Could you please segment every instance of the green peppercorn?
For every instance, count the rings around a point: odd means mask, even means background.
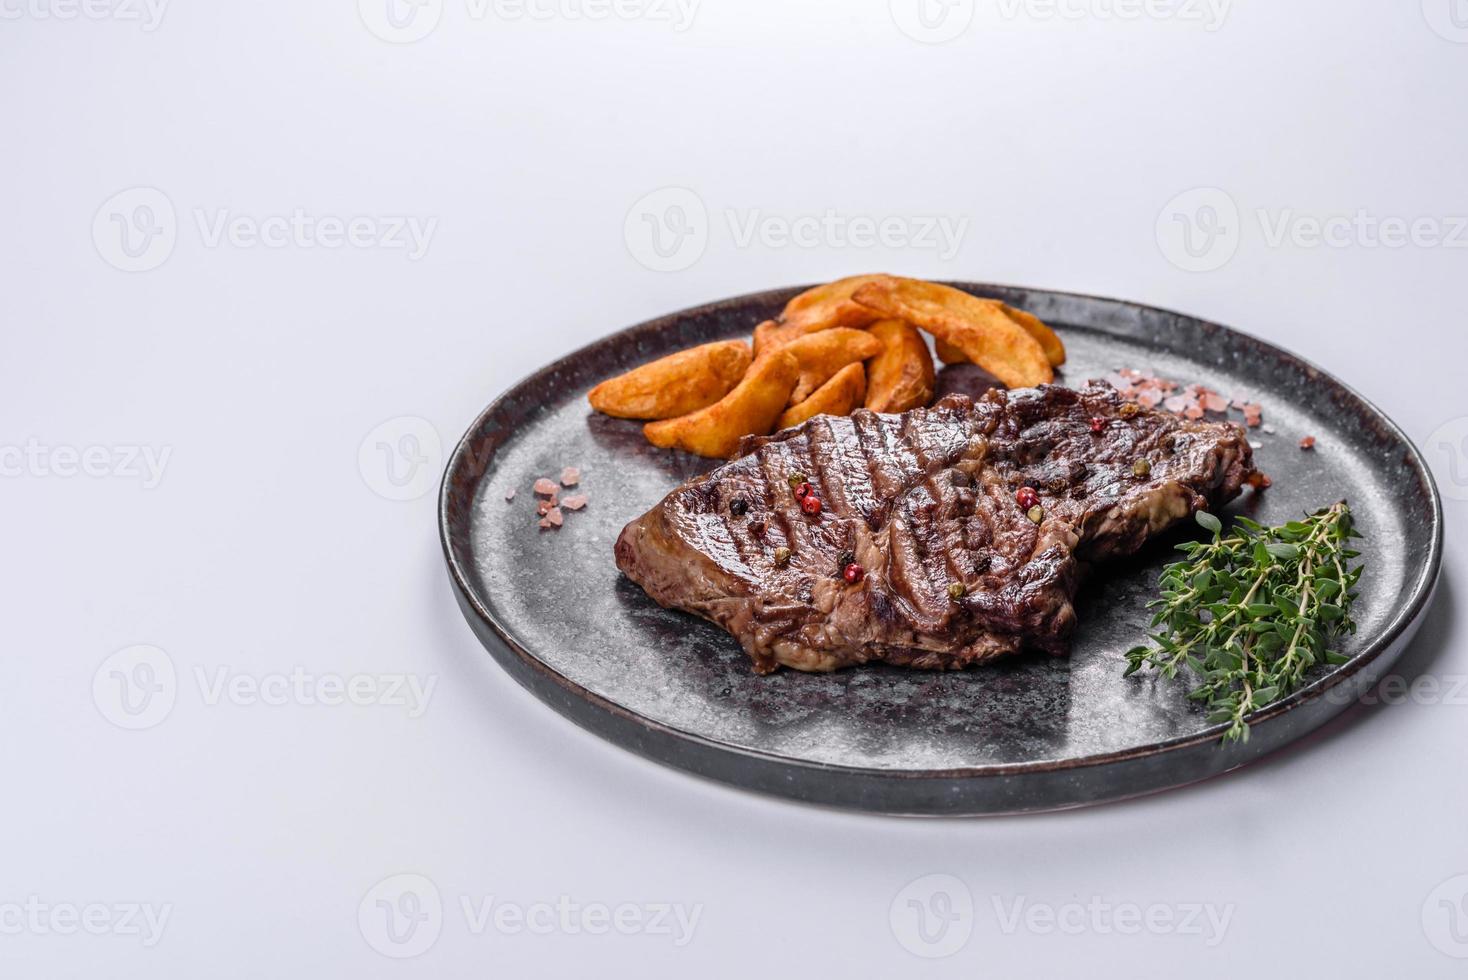
[[[792,490],[796,489],[802,484],[808,482],[806,475],[802,473],[792,473],[787,479],[788,484]]]
[[[1132,470],[1134,475],[1139,478],[1145,478],[1149,476],[1151,472],[1151,466],[1150,461],[1144,458],[1140,458],[1134,462]]]
[[[951,599],[956,600],[961,599],[966,593],[966,589],[963,583],[959,582],[951,582],[948,587],[948,593]]]
[[[1027,517],[1034,523],[1038,525],[1043,521],[1045,514],[1044,507],[1037,505],[1030,508],[1027,512]]]
[[[789,564],[791,554],[791,550],[787,547],[778,547],[774,553],[774,561],[777,566],[783,567]]]

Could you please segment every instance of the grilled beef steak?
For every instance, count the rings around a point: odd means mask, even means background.
[[[617,565],[663,606],[684,609],[716,623],[738,638],[761,674],[785,666],[819,672],[876,660],[920,668],[960,668],[1031,648],[1065,654],[1076,617],[1071,603],[1085,563],[1135,552],[1150,537],[1201,510],[1229,502],[1255,470],[1245,433],[1236,423],[1191,421],[1124,401],[1110,385],[1094,382],[1080,391],[1057,386],[989,393],[976,402],[959,395],[898,416],[858,410],[849,417],[821,416],[768,437],[747,438],[734,460],[682,486],[624,529],[615,546]],[[818,515],[803,512],[789,478],[804,475],[823,505]],[[859,582],[846,581],[842,569],[853,560],[865,573]]]

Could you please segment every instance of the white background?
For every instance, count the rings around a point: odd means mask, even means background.
[[[1177,308],[1237,326],[1304,354],[1361,389],[1425,447],[1448,496],[1468,497],[1444,442],[1468,435],[1462,369],[1463,243],[1376,247],[1354,225],[1335,246],[1312,243],[1307,219],[1356,214],[1450,226],[1467,211],[1468,5],[1450,0],[1235,0],[1221,24],[1171,0],[1136,18],[1103,0],[1062,6],[959,0],[937,45],[904,35],[905,1],[704,0],[684,28],[657,15],[592,20],[576,5],[539,18],[448,0],[421,41],[389,43],[381,3],[172,3],[155,22],[130,2],[0,1],[0,318],[4,654],[0,672],[0,972],[8,977],[977,976],[1461,976],[1468,943],[1464,872],[1468,697],[1439,695],[1354,710],[1319,736],[1244,772],[1141,801],[1055,815],[961,821],[879,819],[769,801],[665,770],[588,736],[517,688],[485,655],[454,606],[436,539],[432,492],[442,457],[425,431],[449,445],[491,397],[561,352],[651,316],[745,291],[877,269],[1096,292]],[[471,931],[462,899],[701,907],[691,942],[666,934]],[[210,693],[197,676],[263,678],[299,668],[314,677],[406,673],[437,684],[421,717],[392,705],[264,704]],[[258,222],[299,209],[311,217],[438,220],[425,254],[288,239],[273,248],[200,231],[223,214]],[[736,238],[726,213],[779,221],[830,211],[847,219],[967,219],[961,248],[858,246],[823,232],[810,246]],[[1232,916],[1219,937],[1162,927],[1130,936],[1087,914],[1064,930],[1001,925],[1016,900],[1045,909],[1096,900],[1102,907],[1207,904]],[[1465,503],[1449,498],[1446,572],[1436,608],[1401,670],[1454,684],[1468,672],[1458,608]],[[162,649],[177,672],[173,710],[143,731],[116,726],[104,660],[139,643]],[[426,876],[442,901],[437,937],[415,960],[379,953],[374,885],[401,872]],[[651,271],[635,202],[667,186],[690,189],[707,212],[674,272]],[[49,905],[171,907],[155,945],[120,925],[68,935],[3,911],[32,897]],[[146,219],[122,190],[158,189],[174,210],[170,229],[129,273],[113,217]],[[908,897],[945,908],[960,916],[933,946],[913,937]],[[171,452],[156,487],[121,463],[129,446]],[[70,475],[60,447],[104,447],[106,475]],[[1180,219],[1217,234],[1180,253]]]

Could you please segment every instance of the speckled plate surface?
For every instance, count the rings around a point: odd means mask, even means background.
[[[440,500],[441,535],[452,581],[469,624],[508,673],[557,710],[599,735],[657,761],[742,787],[815,803],[904,814],[978,814],[1078,806],[1181,785],[1235,768],[1306,734],[1349,705],[1385,672],[1415,632],[1437,581],[1442,541],[1441,501],[1420,454],[1393,423],[1345,385],[1294,356],[1253,338],[1194,318],[1118,301],[1036,290],[954,283],[1034,312],[1059,330],[1071,355],[1059,382],[1076,384],[1126,366],[1260,400],[1273,434],[1254,429],[1258,463],[1275,481],[1272,490],[1243,496],[1230,510],[1275,524],[1344,497],[1353,506],[1369,560],[1357,606],[1359,632],[1342,645],[1352,662],[1318,674],[1306,689],[1255,716],[1249,744],[1223,747],[1181,685],[1123,674],[1124,651],[1141,640],[1156,577],[1177,538],[1156,543],[1137,559],[1100,568],[1077,597],[1080,625],[1069,660],[1035,656],[965,672],[940,674],[876,666],[820,676],[790,672],[759,678],[732,637],[693,616],[662,609],[616,570],[611,550],[620,528],[711,462],[646,445],[638,424],[594,415],[584,399],[590,386],[642,362],[697,343],[747,334],[799,290],[789,289],[731,299],[626,329],[562,359],[509,390],[475,421],[448,462]],[[557,530],[538,530],[532,482],[578,465],[589,504]],[[1297,448],[1307,433],[1319,440],[1313,452]]]

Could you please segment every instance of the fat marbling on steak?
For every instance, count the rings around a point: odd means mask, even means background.
[[[768,437],[747,438],[735,459],[680,487],[622,531],[615,548],[618,567],[663,606],[683,609],[714,622],[737,638],[762,674],[782,666],[822,672],[872,661],[923,668],[961,668],[1031,648],[1066,654],[1076,615],[1071,602],[1086,564],[1135,552],[1151,537],[1195,513],[1231,501],[1255,471],[1244,429],[1231,422],[1191,421],[1129,402],[1106,383],[1093,382],[1081,391],[1058,386],[990,392],[976,402],[960,395],[897,416],[858,410],[848,417],[821,416]],[[804,514],[788,480],[804,474],[824,504],[818,516]],[[1037,525],[1016,498],[1023,486],[1036,490],[1043,512]],[[855,585],[843,580],[841,562],[854,556],[866,575]]]

